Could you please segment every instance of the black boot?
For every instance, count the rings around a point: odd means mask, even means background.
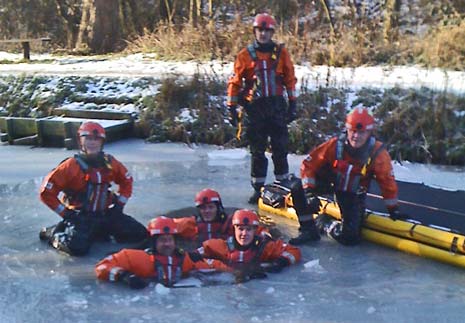
[[[57,225],[52,225],[54,226],[40,228],[42,229],[40,230],[39,235],[39,239],[42,241],[50,241],[50,240],[54,233],[56,226]]]
[[[319,214],[315,221],[316,225],[316,226],[320,234],[324,234],[329,232],[332,224],[336,220],[330,216],[325,214]]]
[[[289,243],[293,245],[300,245],[311,242],[315,242],[320,240],[320,235],[313,221],[309,221],[307,222],[301,222],[301,225],[299,231],[300,232],[298,236],[289,240]]]
[[[257,204],[259,199],[261,195],[261,192],[256,190],[254,190],[254,193],[249,197],[248,202],[250,204]]]

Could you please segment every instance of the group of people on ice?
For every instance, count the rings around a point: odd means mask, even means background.
[[[239,282],[266,276],[266,272],[280,272],[283,268],[298,263],[302,255],[298,245],[316,242],[323,233],[345,245],[359,244],[365,211],[365,200],[370,180],[374,178],[380,186],[389,215],[394,219],[399,218],[397,188],[389,155],[383,144],[374,138],[375,120],[366,108],[356,108],[347,115],[344,133],[314,148],[301,164],[300,178],[290,175],[287,158],[288,134],[287,125],[296,118],[296,81],[293,64],[286,48],[272,40],[276,25],[274,18],[267,14],[258,14],[253,21],[254,42],[239,52],[234,65],[234,74],[228,82],[228,105],[231,125],[245,127],[251,154],[251,183],[254,191],[248,202],[256,205],[264,190],[268,163],[265,152],[270,141],[276,182],[289,190],[300,224],[299,235],[286,242],[271,236],[266,227],[261,225],[256,212],[241,208],[230,214],[226,213],[218,191],[203,188],[195,197],[196,214],[189,214],[181,218],[155,217],[146,227],[124,212],[124,207],[132,193],[133,179],[124,165],[114,157],[102,151],[106,135],[102,126],[94,122],[83,122],[78,131],[79,153],[63,161],[46,176],[40,190],[40,199],[61,217],[60,223],[40,230],[40,238],[55,248],[71,255],[81,256],[86,254],[94,241],[110,238],[122,243],[140,243],[140,248],[124,249],[101,260],[94,267],[98,279],[126,283],[130,288],[143,288],[152,280],[170,287],[192,271],[216,271],[233,273]],[[315,222],[315,215],[320,212],[319,194],[334,194],[342,215],[342,222],[320,215]],[[185,251],[178,246],[180,239],[195,241],[195,248]],[[118,186],[116,193],[110,189],[112,182]]]

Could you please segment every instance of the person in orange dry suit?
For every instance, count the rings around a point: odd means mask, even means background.
[[[207,240],[219,238],[226,239],[234,234],[234,230],[232,222],[232,214],[228,215],[226,213],[220,196],[217,191],[208,188],[202,190],[195,195],[195,204],[198,210],[197,215],[193,216],[178,218],[173,218],[178,227],[179,237],[190,240],[197,240],[199,245]],[[257,234],[269,234],[268,230],[263,226],[259,226],[257,229]]]
[[[168,287],[172,286],[193,271],[230,271],[230,269],[221,262],[217,260],[203,260],[194,262],[190,257],[189,254],[176,246],[176,238],[178,235],[177,227],[173,219],[161,216],[150,221],[148,228],[152,243],[152,247],[145,250],[131,249],[124,249],[103,259],[96,264],[95,268],[95,272],[98,279],[106,281],[119,282],[127,285],[133,289],[140,289],[145,287],[152,281],[158,282]]]
[[[244,209],[235,211],[232,220],[234,228],[234,235],[226,239],[213,239],[205,241],[200,248],[190,253],[191,258],[195,261],[200,261],[204,258],[210,258],[220,260],[233,269],[239,282],[254,278],[262,278],[266,277],[265,272],[279,272],[284,268],[300,261],[301,255],[300,249],[294,246],[287,244],[281,240],[272,240],[269,236],[257,235],[256,231],[259,225],[259,219],[256,213],[250,210]]]
[[[330,216],[319,216],[317,225],[320,230],[344,245],[354,245],[359,243],[361,238],[361,228],[365,214],[365,201],[371,179],[375,179],[380,187],[385,204],[390,216],[394,220],[400,218],[400,214],[398,206],[398,190],[394,175],[390,156],[383,143],[377,140],[372,133],[375,126],[375,120],[366,108],[355,108],[346,117],[346,132],[340,136],[331,139],[312,150],[301,165],[301,181],[299,180],[292,185],[292,197],[300,225],[300,235],[290,240],[291,244],[298,245],[312,241],[319,240],[319,235],[315,231],[315,224],[312,216],[320,210],[320,201],[314,192],[326,187],[330,191],[335,193],[337,203],[341,212],[342,221],[331,221]]]
[[[131,217],[123,213],[123,209],[132,193],[133,179],[124,165],[114,157],[103,152],[103,146],[106,136],[104,128],[96,122],[85,122],[78,128],[78,140],[80,152],[73,157],[67,159],[62,162],[46,176],[40,189],[40,199],[51,209],[59,215],[62,219],[58,224],[41,230],[39,236],[41,240],[47,241],[55,248],[71,255],[79,256],[87,253],[93,241],[100,238],[106,239],[111,236],[118,242],[141,242],[147,237],[147,232],[144,226]],[[110,191],[111,183],[116,183],[119,187],[117,193]]]
[[[293,64],[289,53],[283,44],[277,44],[272,40],[276,27],[276,21],[272,16],[265,13],[259,13],[253,21],[253,30],[255,41],[239,52],[234,64],[234,73],[228,82],[227,93],[227,104],[230,116],[230,123],[234,126],[241,126],[240,118],[242,110],[237,109],[238,105],[242,106],[246,114],[246,137],[250,146],[251,160],[251,183],[254,191],[248,202],[256,205],[260,196],[260,190],[265,185],[268,163],[265,153],[270,138],[275,179],[280,180],[286,178],[289,172],[289,167],[287,158],[288,148],[288,132],[287,125],[296,118],[296,79]]]

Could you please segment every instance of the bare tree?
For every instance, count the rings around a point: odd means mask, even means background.
[[[76,48],[82,50],[87,49],[93,53],[103,53],[113,51],[115,50],[121,40],[121,23],[119,17],[119,2],[114,0],[84,0],[82,10],[82,14],[77,43]]]
[[[73,48],[76,42],[79,30],[80,17],[81,17],[80,7],[75,0],[71,1],[63,0],[55,0],[56,7],[58,12],[58,16],[63,20],[65,26],[66,34],[66,44],[68,48]]]

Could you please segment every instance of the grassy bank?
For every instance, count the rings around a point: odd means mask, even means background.
[[[225,82],[205,75],[197,75],[184,81],[174,78],[168,78],[162,81],[151,78],[137,79],[73,77],[0,77],[0,113],[6,115],[40,117],[49,116],[54,108],[130,111],[139,117],[139,134],[151,142],[179,141],[189,143],[204,143],[229,146],[247,146],[245,136],[239,141],[235,138],[236,130],[228,123],[225,105]],[[290,137],[290,152],[303,154],[330,137],[339,134],[343,129],[343,121],[348,110],[359,104],[372,108],[378,121],[377,136],[387,143],[392,157],[396,159],[427,163],[465,165],[465,97],[426,89],[419,90],[394,88],[386,90],[368,89],[353,90],[320,87],[315,89],[302,88],[298,103],[298,119],[289,125]],[[158,88],[149,95],[145,90],[150,87]]]

